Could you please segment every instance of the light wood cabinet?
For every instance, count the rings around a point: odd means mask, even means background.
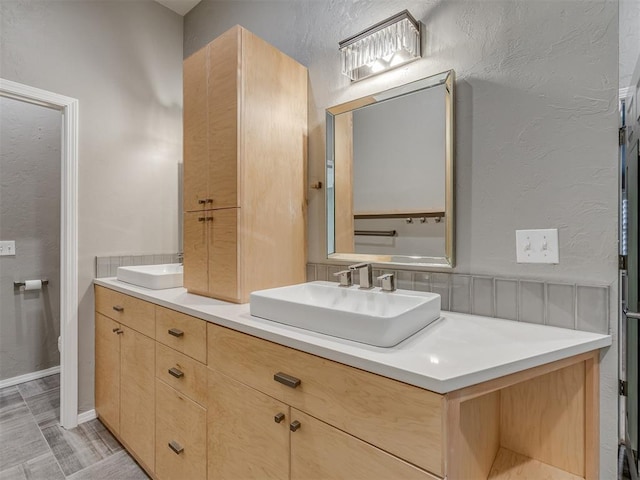
[[[274,478],[295,480],[321,478],[343,479],[396,478],[471,480],[597,479],[599,474],[598,351],[585,353],[453,391],[442,395],[206,322],[126,295],[121,297],[96,286],[97,309],[96,316],[96,406],[97,414],[154,479],[175,480],[184,478],[217,480]],[[142,312],[153,312],[157,341],[105,315],[123,315],[109,306],[114,300]],[[147,323],[127,315],[127,323],[148,329]],[[209,365],[195,359],[205,357]],[[206,331],[206,352],[202,351]]]
[[[119,324],[113,320],[99,313],[96,313],[95,324],[95,409],[101,420],[109,426],[112,431],[119,432],[120,428],[120,340],[118,334]]]
[[[123,332],[120,336],[121,361],[120,368],[121,385],[120,390],[120,435],[123,441],[134,451],[141,462],[152,468],[154,464],[155,452],[155,399],[154,378],[155,344],[154,340],[123,325],[121,328]]]
[[[155,321],[154,305],[102,287],[96,287],[96,334],[95,338],[96,360],[96,383],[95,390],[97,415],[130,450],[138,461],[152,472],[155,461],[155,396],[154,379],[155,357],[155,340],[99,312],[124,320],[129,325],[135,326],[147,331],[155,332],[153,325]]]
[[[209,439],[209,480],[241,479],[344,479],[399,478],[427,480],[434,480],[438,478],[340,430],[248,386],[242,384],[219,372],[209,371],[209,415],[208,419]]]
[[[156,452],[155,475],[159,480],[206,480],[206,452],[207,448],[206,429],[206,409],[160,380],[156,380],[156,440],[155,444]]]
[[[583,354],[441,395],[212,324],[208,324],[208,366],[228,378],[209,387],[210,406],[218,396],[232,395],[237,401],[227,399],[237,417],[244,416],[237,387],[230,388],[231,378],[281,404],[281,410],[289,409],[291,421],[299,421],[302,427],[290,436],[290,478],[446,478],[452,480],[536,479],[544,473],[549,478],[598,479],[597,445],[598,419],[597,352]],[[214,430],[216,421],[210,408],[209,428]],[[209,464],[215,463],[216,449],[210,450]],[[283,384],[276,380],[282,372],[289,376]],[[264,448],[251,443],[253,451]],[[220,474],[219,479],[234,477]],[[508,470],[517,464],[518,471]]]
[[[219,372],[209,370],[209,384],[208,429],[209,433],[208,448],[208,480],[239,479],[289,479],[289,425],[290,421],[289,406],[265,394],[236,381]]]
[[[184,69],[184,286],[191,292],[234,302],[247,302],[251,291],[305,281],[305,186],[307,115],[307,69],[243,28],[237,25],[185,60]],[[222,218],[217,218],[217,212],[227,210]]]

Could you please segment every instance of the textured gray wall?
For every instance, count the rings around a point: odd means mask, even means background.
[[[60,200],[61,132],[62,114],[58,111],[8,98],[0,97],[0,240],[16,240],[16,256],[0,256],[0,380],[30,373],[59,365],[57,339],[60,329]],[[41,290],[24,292],[14,289],[13,281],[48,278],[51,282]]]
[[[110,1],[4,1],[0,1],[0,77],[79,99],[79,308],[79,404],[81,412],[93,408],[94,344],[93,287],[96,255],[140,254],[177,251],[178,165],[182,157],[182,18],[168,9],[150,0],[130,2]]]
[[[617,177],[618,1],[508,0],[402,1],[396,0],[324,1],[303,0],[203,1],[185,17],[184,53],[186,57],[235,24],[241,24],[308,67],[310,88],[309,131],[309,180],[314,181],[324,178],[324,111],[327,107],[453,68],[457,73],[456,189],[457,201],[457,272],[576,282],[594,282],[611,286],[611,318],[617,318]],[[354,84],[341,74],[337,42],[405,8],[426,25],[426,43],[424,58],[401,69]],[[613,321],[614,346],[607,351],[602,362],[601,400],[602,478],[615,478],[617,441],[617,372],[616,325]],[[559,228],[560,265],[517,265],[515,259],[515,230],[526,228]],[[309,191],[309,261],[325,262],[325,236],[324,191]]]
[[[640,68],[640,0],[620,0],[619,9],[619,63],[620,87],[624,88],[631,85],[634,72]]]

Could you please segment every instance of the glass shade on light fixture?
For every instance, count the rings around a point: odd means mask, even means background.
[[[406,10],[385,20],[350,38],[339,43],[342,60],[342,73],[349,77],[353,82],[367,77],[405,64],[420,58],[421,54],[421,46],[420,25]]]

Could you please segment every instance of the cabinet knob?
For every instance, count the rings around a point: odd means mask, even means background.
[[[287,386],[292,388],[296,388],[301,384],[301,380],[297,378],[282,372],[277,372],[279,373],[274,374],[274,380]]]
[[[176,378],[180,378],[184,376],[184,373],[180,370],[174,367],[173,367],[169,369],[168,368],[168,373]]]
[[[275,415],[274,418],[275,423],[281,423],[284,419],[285,418],[285,414],[281,412]]]
[[[206,221],[212,221],[215,219],[211,216],[207,217],[206,216]]]
[[[205,204],[207,201],[204,199],[199,199],[198,202],[198,204]]]
[[[205,221],[205,217],[198,217],[198,222],[203,222]]]
[[[175,453],[179,455],[181,453],[185,450],[184,449],[180,444],[173,440],[168,443],[169,448]]]
[[[121,312],[123,312],[125,308],[119,305],[115,305],[112,307],[114,311]]]
[[[168,330],[168,332],[169,334],[175,337],[182,337],[184,334],[185,333],[181,330],[176,328],[172,328]]]
[[[124,333],[125,332],[121,329],[119,328],[115,328],[114,327],[113,332],[119,335]]]
[[[299,421],[295,420],[290,425],[290,429],[293,433],[294,432],[301,428],[301,424]]]
[[[206,199],[206,203],[213,203],[213,199],[209,198],[210,199]]]

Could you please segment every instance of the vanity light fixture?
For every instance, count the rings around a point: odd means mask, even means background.
[[[418,59],[421,57],[421,31],[420,24],[408,11],[404,10],[339,43],[342,63],[342,73],[354,81],[360,80],[381,72],[392,69]]]

